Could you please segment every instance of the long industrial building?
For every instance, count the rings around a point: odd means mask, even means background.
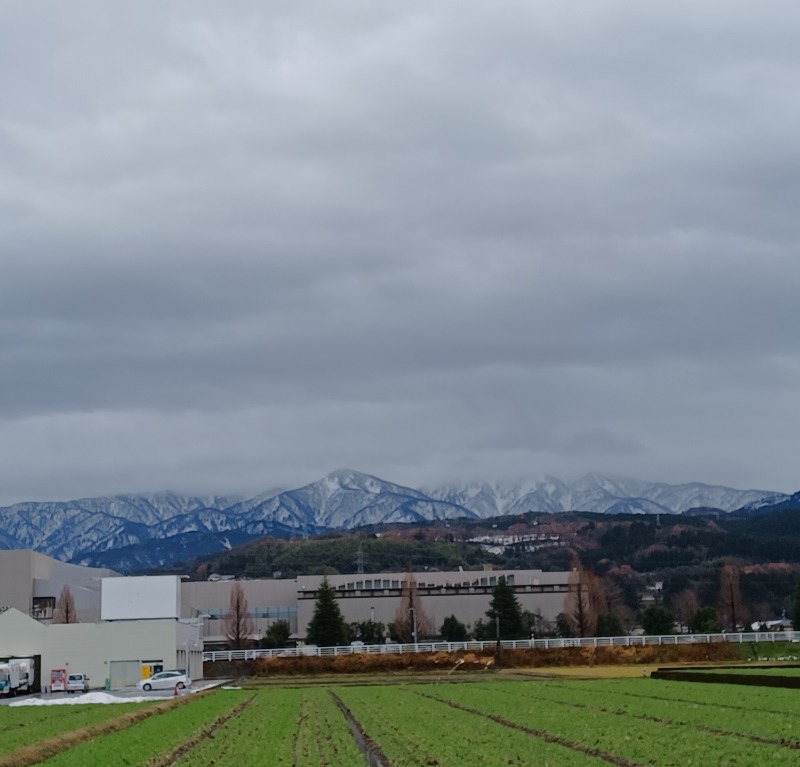
[[[67,564],[31,551],[0,551],[0,657],[42,655],[44,667],[58,663],[91,675],[100,684],[126,686],[157,666],[187,667],[194,676],[201,674],[202,650],[225,648],[227,644],[226,617],[234,584],[242,587],[254,629],[249,638],[257,643],[275,620],[287,620],[294,639],[302,643],[314,611],[316,597],[323,575],[301,576],[294,579],[264,579],[242,580],[217,576],[201,582],[186,581],[176,576],[124,577],[113,571]],[[535,570],[430,571],[411,573],[334,574],[326,577],[336,593],[343,616],[348,623],[372,620],[387,625],[395,620],[404,598],[403,581],[409,577],[414,581],[421,606],[436,631],[450,614],[469,626],[486,617],[494,588],[502,576],[512,587],[522,608],[550,622],[563,610],[570,587],[570,573]],[[63,587],[68,586],[75,600],[78,623],[63,624],[53,622],[54,606]]]
[[[423,609],[437,629],[447,616],[454,615],[467,626],[486,618],[494,587],[503,575],[513,588],[522,609],[541,615],[543,621],[552,621],[563,610],[569,587],[569,572],[544,572],[540,570],[422,572],[412,573]],[[224,580],[182,583],[182,608],[186,615],[203,616],[203,639],[206,649],[222,648],[226,643],[225,615],[229,612],[230,596],[234,583],[240,584],[248,603],[248,610],[254,624],[253,639],[261,638],[274,620],[287,620],[295,637],[302,640],[314,611],[316,592],[324,576],[301,576],[295,579]],[[394,621],[402,600],[402,585],[406,574],[394,572],[367,574],[340,574],[327,576],[329,584],[335,588],[341,612],[348,623],[372,620],[386,624]]]

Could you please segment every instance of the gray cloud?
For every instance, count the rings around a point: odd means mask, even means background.
[[[347,465],[410,484],[609,471],[662,481],[702,481],[796,491],[792,455],[800,359],[796,201],[800,179],[797,157],[800,10],[790,2],[642,5],[631,0],[540,7],[523,2],[369,3],[144,2],[129,6],[81,0],[68,6],[24,2],[0,9],[0,267],[0,502],[164,488],[243,493],[308,481]]]

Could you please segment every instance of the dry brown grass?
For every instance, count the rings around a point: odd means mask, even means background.
[[[452,673],[456,675],[466,672],[497,668],[567,668],[620,667],[631,666],[639,669],[634,675],[641,675],[642,667],[670,663],[728,662],[741,660],[738,647],[727,643],[714,644],[581,648],[503,650],[498,662],[491,651],[420,653],[375,655],[353,654],[331,657],[261,658],[235,665],[226,665],[226,673],[231,676],[252,676],[261,677],[282,676],[375,674],[402,674],[412,672]]]

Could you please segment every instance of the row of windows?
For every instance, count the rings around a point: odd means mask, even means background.
[[[269,607],[256,607],[248,609],[248,616],[252,618],[285,619],[297,618],[297,607],[293,606],[271,606]],[[222,620],[231,611],[227,608],[206,608],[201,610],[202,614],[208,615],[211,619]]]
[[[402,580],[378,579],[366,579],[343,584],[338,586],[337,590],[357,590],[401,588],[402,584]],[[488,576],[458,583],[430,584],[418,581],[416,585],[419,588],[431,588],[485,586],[496,586],[498,581],[498,576]],[[514,585],[514,576],[510,575],[506,577],[506,582],[510,585]]]

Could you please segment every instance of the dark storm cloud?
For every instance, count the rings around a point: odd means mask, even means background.
[[[0,233],[3,273],[0,282],[0,446],[5,501],[156,488],[249,492],[313,479],[347,465],[407,483],[608,471],[667,481],[703,481],[794,490],[792,451],[800,354],[796,204],[800,183],[797,155],[800,10],[788,2],[645,5],[622,0],[590,4],[469,3],[136,3],[17,4],[0,9]]]

